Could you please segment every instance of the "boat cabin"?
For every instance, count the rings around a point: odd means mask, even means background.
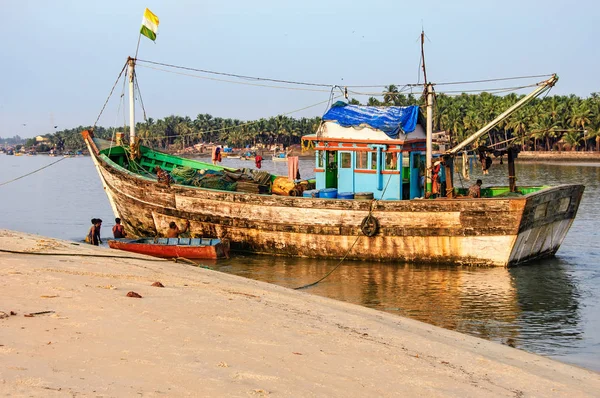
[[[424,196],[422,177],[425,173],[426,134],[424,120],[419,111],[419,106],[395,107],[382,107],[351,105],[338,101],[326,113],[316,134],[302,137],[305,140],[314,141],[316,151],[315,168],[316,189],[320,191],[329,189],[333,190],[337,189],[338,197],[344,197],[349,194],[372,193],[374,199],[407,200]]]

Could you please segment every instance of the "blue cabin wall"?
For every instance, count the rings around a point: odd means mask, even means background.
[[[315,171],[316,189],[337,188],[339,192],[372,192],[375,199],[399,200],[403,198],[407,199],[421,196],[418,183],[418,168],[415,172],[412,166],[419,163],[412,161],[411,153],[389,152],[384,150],[388,146],[382,146],[372,152],[352,151],[352,147],[339,145],[335,150],[337,157],[330,156],[331,151],[317,151],[315,159]],[[333,157],[337,163],[337,182],[334,187],[333,182],[326,178],[326,169],[328,163],[323,160],[327,157],[330,161]],[[402,176],[406,172],[401,168],[406,162],[405,158],[410,161],[411,169],[407,171],[410,178],[410,184],[405,183],[403,187],[411,192],[403,192]],[[357,157],[362,152],[363,160],[366,153],[366,168],[357,169]],[[388,172],[392,170],[396,172],[392,174],[382,173],[382,169]],[[400,150],[399,146],[394,148]]]

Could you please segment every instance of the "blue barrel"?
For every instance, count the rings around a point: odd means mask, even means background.
[[[326,188],[321,190],[320,189],[319,196],[321,198],[337,198],[337,189],[335,188]]]
[[[317,189],[313,190],[307,190],[303,191],[303,197],[316,198],[320,197],[319,196],[319,190],[315,190]]]
[[[337,194],[337,198],[340,199],[354,199],[354,192],[341,192]]]

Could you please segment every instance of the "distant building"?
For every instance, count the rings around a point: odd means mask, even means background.
[[[440,131],[432,133],[432,141],[433,143],[438,145],[439,149],[440,152],[444,152],[446,149],[446,145],[450,145],[450,136],[448,132],[446,131]]]
[[[46,137],[44,137],[40,135],[39,135],[35,137],[35,141],[38,143],[46,143],[50,142],[50,139]]]

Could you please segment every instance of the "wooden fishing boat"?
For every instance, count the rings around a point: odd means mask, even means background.
[[[302,137],[315,143],[315,180],[291,181],[292,189],[285,189],[285,196],[273,194],[278,177],[261,172],[252,176],[256,181],[244,180],[226,184],[214,176],[220,173],[229,179],[241,176],[241,171],[170,155],[139,145],[135,136],[134,121],[130,121],[130,143],[102,141],[86,130],[82,133],[116,217],[121,218],[130,236],[158,236],[166,231],[171,220],[180,224],[189,219],[191,236],[227,239],[233,251],[280,255],[399,262],[430,262],[481,265],[510,266],[556,254],[575,217],[585,187],[575,184],[555,186],[517,186],[514,161],[518,150],[508,146],[503,153],[508,156],[509,185],[500,187],[482,187],[480,199],[466,197],[466,190],[453,187],[454,158],[501,120],[554,85],[558,77],[553,76],[469,138],[440,157],[446,188],[437,196],[432,189],[432,86],[428,85],[427,117],[421,114],[418,107],[373,107],[336,104],[324,115],[322,124],[314,135]],[[156,179],[156,165],[170,173],[183,169],[192,177],[185,182],[165,183]],[[315,188],[323,195],[303,195],[303,190]],[[129,59],[129,77],[134,76],[135,59]],[[133,102],[133,77],[129,82]]]
[[[229,257],[229,246],[227,242],[219,239],[203,238],[151,238],[129,239],[124,238],[122,239],[111,239],[107,241],[110,248],[116,249],[163,258],[176,258],[181,257],[189,259],[216,259]]]

